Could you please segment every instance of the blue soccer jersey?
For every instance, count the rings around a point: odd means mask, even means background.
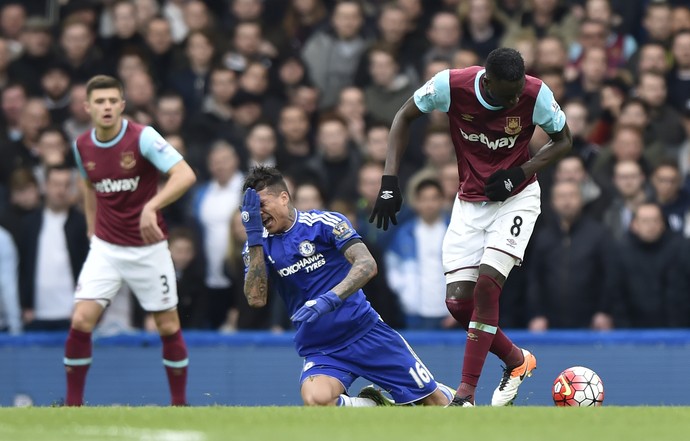
[[[341,251],[349,242],[361,238],[346,218],[341,213],[314,210],[307,212],[297,211],[295,223],[284,234],[264,235],[263,248],[269,276],[269,285],[281,295],[287,307],[288,312],[291,316],[308,300],[313,299],[330,290],[343,280],[351,269],[351,265]],[[375,325],[379,317],[367,300],[361,289],[346,299],[338,309],[323,316],[311,323],[303,322],[295,323],[297,331],[294,339],[299,356],[305,356],[318,353],[327,354],[342,349],[363,336]],[[245,244],[245,272],[248,264],[248,249]]]

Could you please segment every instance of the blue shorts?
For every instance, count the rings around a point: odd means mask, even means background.
[[[400,334],[379,319],[375,326],[360,339],[343,349],[332,353],[310,355],[305,358],[300,380],[300,384],[311,376],[324,375],[334,378],[342,384],[346,391],[358,377],[362,377],[374,383],[389,393],[397,404],[408,404],[427,397],[437,389],[437,384],[432,375]]]

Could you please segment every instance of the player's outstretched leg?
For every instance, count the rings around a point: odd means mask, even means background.
[[[520,365],[513,367],[506,367],[499,385],[494,391],[492,399],[492,406],[507,406],[512,404],[518,393],[518,388],[524,380],[532,375],[532,371],[537,367],[536,357],[530,352],[524,349],[520,349],[523,355],[523,361]]]
[[[378,389],[373,385],[368,385],[361,389],[358,395],[358,398],[363,399],[368,399],[374,402],[378,406],[395,406],[395,401],[387,397]]]

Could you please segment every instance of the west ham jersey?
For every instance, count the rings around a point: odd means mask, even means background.
[[[342,281],[351,269],[351,265],[341,251],[347,243],[360,237],[343,214],[313,210],[308,212],[297,212],[295,222],[289,230],[281,234],[264,236],[263,249],[271,286],[281,295],[291,316],[308,300],[314,299],[328,291]],[[318,353],[330,353],[341,349],[360,338],[374,326],[379,317],[367,300],[361,289],[346,299],[338,309],[322,316],[311,323],[303,322],[295,323],[297,330],[294,340],[300,357]],[[248,248],[245,244],[244,254],[246,271],[248,265]]]
[[[105,142],[97,141],[94,129],[89,130],[78,137],[73,146],[74,155],[82,176],[90,181],[94,189],[97,200],[97,204],[94,234],[100,239],[113,244],[127,246],[140,246],[145,245],[140,233],[139,225],[141,213],[145,204],[156,195],[159,181],[159,171],[166,172],[183,158],[163,137],[150,126],[143,126],[123,119],[121,130],[114,139]],[[167,230],[160,211],[158,215],[158,225],[167,237]]]
[[[525,86],[516,106],[508,109],[490,105],[481,95],[481,81],[486,69],[475,66],[464,69],[453,69],[441,71],[414,93],[414,102],[423,113],[438,110],[448,114],[451,134],[457,157],[459,178],[458,198],[469,201],[487,201],[484,186],[489,176],[499,170],[519,166],[530,159],[529,142],[537,124],[547,133],[556,133],[564,128],[565,116],[549,88],[540,79],[526,75]],[[535,180],[537,176],[528,176],[525,182],[515,189],[514,193],[519,192]]]

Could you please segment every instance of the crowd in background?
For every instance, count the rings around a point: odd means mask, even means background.
[[[238,210],[244,173],[257,164],[276,165],[286,176],[297,209],[337,210],[349,217],[379,263],[379,274],[363,289],[375,309],[396,329],[449,329],[457,326],[446,310],[441,245],[458,186],[458,173],[446,115],[432,112],[414,123],[399,175],[406,197],[399,225],[383,232],[367,221],[379,189],[390,125],[398,108],[431,76],[444,69],[480,65],[491,50],[505,45],[521,51],[529,74],[543,79],[565,111],[574,140],[573,152],[540,175],[543,212],[522,266],[514,269],[502,295],[501,327],[540,331],[557,328],[637,328],[690,327],[690,17],[690,2],[639,0],[219,0],[55,0],[24,2],[0,1],[0,329],[12,332],[68,329],[77,275],[89,246],[71,143],[91,125],[84,107],[86,81],[95,74],[112,74],[124,83],[127,119],[155,127],[186,159],[198,174],[198,186],[163,211],[169,228],[169,244],[178,278],[179,307],[183,328],[231,331],[249,329],[287,330],[291,325],[275,295],[264,309],[251,310],[242,295],[244,233]],[[151,320],[124,291],[100,325],[104,333],[154,328]],[[531,143],[535,151],[549,140],[538,128]]]

